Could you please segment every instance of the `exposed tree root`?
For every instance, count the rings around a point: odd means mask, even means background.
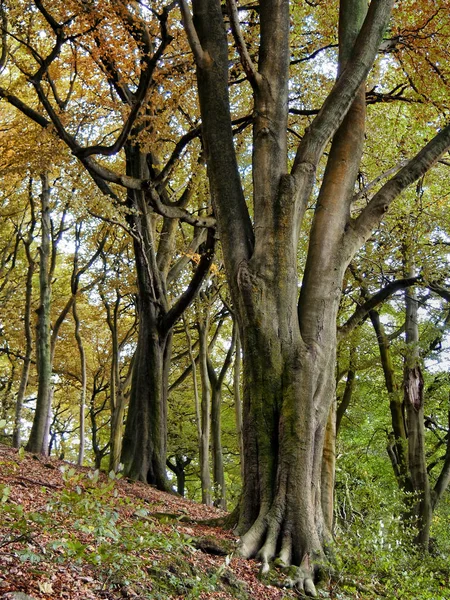
[[[278,513],[277,518],[273,518],[274,514],[273,508],[265,517],[260,515],[251,528],[242,536],[239,550],[241,555],[246,558],[257,557],[261,562],[260,574],[263,578],[270,572],[272,565],[288,572],[288,578],[282,583],[276,584],[285,587],[293,588],[302,596],[314,598],[318,596],[314,580],[318,569],[314,559],[311,559],[311,553],[304,552],[300,565],[293,564],[292,537],[287,526]],[[319,559],[322,553],[317,553],[318,562],[323,562]]]
[[[302,595],[309,597],[316,597],[318,596],[314,581],[313,569],[309,565],[309,556],[307,556],[300,567],[296,567],[293,577],[289,578],[287,583],[288,587],[294,588]]]

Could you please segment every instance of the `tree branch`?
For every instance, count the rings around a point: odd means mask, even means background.
[[[447,301],[450,301],[450,291],[446,288],[444,288],[433,282],[430,282],[428,285],[429,289],[437,294]]]
[[[239,21],[237,6],[235,0],[226,0],[229,18],[233,35],[242,66],[253,89],[257,88],[261,80],[261,76],[258,72],[251,58],[244,40]]]
[[[146,192],[145,196],[151,207],[159,214],[167,218],[174,218],[187,223],[196,227],[200,227],[215,228],[216,224],[215,218],[211,216],[200,216],[196,217],[183,208],[173,205],[167,205],[163,203],[153,186],[150,182],[144,182],[142,188]]]
[[[418,276],[397,280],[390,283],[380,290],[357,308],[351,317],[347,320],[345,324],[338,328],[338,341],[340,341],[355,329],[362,321],[369,312],[382,302],[398,291],[414,285],[422,277]]]
[[[345,251],[351,257],[370,236],[373,229],[377,226],[395,198],[412,183],[425,174],[450,147],[450,125],[447,125],[413,158],[392,178],[376,193],[357,219],[352,221],[346,233]]]
[[[192,279],[188,287],[179,298],[172,308],[170,309],[164,317],[161,326],[164,331],[168,331],[174,325],[195,297],[199,291],[204,279],[208,272],[214,257],[215,242],[214,231],[209,228],[207,239],[205,243],[205,249]]]
[[[190,10],[187,4],[186,0],[179,0],[179,4],[182,15],[182,20],[191,49],[194,55],[195,61],[202,69],[210,60],[209,54],[204,51],[197,33]]]
[[[367,15],[356,41],[349,60],[326,99],[319,113],[314,120],[299,145],[292,169],[292,175],[297,178],[301,175],[302,171],[311,172],[311,167],[315,170],[317,164],[327,143],[339,127],[353,102],[362,83],[371,69],[391,13],[393,0],[373,0],[370,4]]]

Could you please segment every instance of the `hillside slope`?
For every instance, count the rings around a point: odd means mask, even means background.
[[[177,598],[279,600],[293,597],[288,590],[262,583],[257,579],[258,565],[253,561],[243,560],[235,555],[236,540],[232,532],[200,522],[225,516],[221,512],[154,489],[143,484],[111,479],[85,468],[81,469],[60,461],[44,459],[0,445],[0,598],[12,598],[15,592],[22,592],[36,599],[65,599],[76,600],[133,598],[138,599]]]

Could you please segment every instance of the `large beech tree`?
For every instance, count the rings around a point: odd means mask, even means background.
[[[260,555],[264,571],[278,554],[281,563],[298,565],[297,584],[314,596],[314,566],[323,554],[330,536],[329,486],[322,476],[325,431],[334,393],[334,373],[336,342],[336,318],[344,273],[353,256],[379,224],[394,198],[432,166],[450,146],[450,126],[445,127],[372,196],[366,207],[353,219],[350,210],[362,154],[365,130],[365,80],[375,60],[394,4],[389,0],[372,0],[368,9],[365,0],[341,0],[339,22],[339,74],[335,84],[299,144],[291,165],[288,156],[287,141],[290,47],[290,4],[288,0],[260,0],[259,5],[259,44],[257,65],[247,48],[239,21],[239,11],[234,0],[227,0],[227,10],[236,47],[253,93],[253,208],[250,216],[240,177],[232,135],[228,79],[228,44],[224,13],[220,0],[193,0],[192,9],[182,0],[183,20],[196,63],[198,89],[210,187],[230,288],[240,328],[244,354],[244,419],[245,471],[239,525],[242,536],[241,552],[246,556]],[[297,268],[297,250],[306,208],[314,186],[319,163],[327,148],[329,154],[309,233],[309,246],[299,295]]]
[[[298,566],[295,582],[309,594],[315,594],[315,566],[322,559],[331,536],[333,459],[333,401],[335,389],[336,319],[345,269],[401,192],[426,172],[450,148],[450,126],[443,125],[416,156],[404,161],[381,188],[369,187],[366,203],[351,210],[364,149],[366,100],[397,100],[399,95],[366,94],[365,83],[381,48],[395,47],[400,38],[382,41],[395,1],[391,0],[341,0],[339,4],[339,68],[337,81],[322,102],[318,85],[290,78],[290,63],[296,49],[289,39],[295,37],[299,17],[314,29],[314,14],[306,14],[312,2],[298,4],[283,0],[262,0],[256,5],[238,6],[235,0],[193,0],[179,0],[185,32],[192,51],[192,63],[183,48],[183,60],[167,59],[166,51],[182,31],[174,4],[111,2],[67,2],[70,15],[56,2],[55,16],[48,13],[50,3],[35,0],[34,4],[50,32],[48,47],[33,55],[36,65],[23,76],[36,92],[40,103],[25,104],[14,87],[0,87],[0,95],[45,128],[52,126],[106,194],[117,196],[117,186],[127,189],[127,207],[138,267],[140,330],[138,344],[124,454],[129,475],[164,485],[164,438],[158,435],[164,414],[164,394],[156,395],[156,409],[148,390],[156,372],[164,374],[163,354],[169,352],[171,327],[193,294],[169,308],[164,280],[169,266],[163,244],[155,254],[155,213],[162,213],[171,240],[171,217],[218,231],[243,351],[244,395],[244,482],[239,522],[242,537],[241,552],[246,556],[260,555],[264,572],[277,555],[281,563]],[[183,148],[200,133],[198,125],[186,132],[177,121],[170,135],[181,129],[174,153],[164,155],[165,164],[160,170],[151,151],[152,135],[140,140],[143,129],[158,138],[154,119],[163,104],[152,106],[158,92],[169,102],[173,94],[164,88],[164,75],[192,96],[189,82],[195,66],[201,117],[201,133],[215,218],[189,215],[185,207],[189,194],[174,194],[170,173]],[[117,136],[107,131],[108,146],[92,141],[97,128],[87,131],[88,111],[79,122],[79,129],[67,127],[67,102],[59,102],[52,70],[64,47],[75,46],[81,37],[79,48],[91,47],[91,54],[107,80],[117,104],[123,108],[124,124]],[[252,103],[252,187],[241,180],[240,157],[235,149],[232,112],[242,99],[229,86],[236,83],[236,71],[251,87],[252,97],[242,101],[242,107]],[[297,114],[316,115],[305,131],[293,131],[299,142],[294,150],[288,143],[289,92],[294,89],[308,107],[315,92],[322,108],[297,110]],[[129,64],[112,52],[114,45],[109,24],[96,35],[106,18],[124,24],[134,43]],[[125,150],[126,173],[120,173],[102,158]],[[308,249],[300,283],[297,263],[300,235],[307,237]],[[72,26],[78,15],[89,15],[88,28]],[[307,218],[308,202],[318,189],[312,221]],[[193,282],[192,290],[199,287],[200,275]],[[93,30],[92,41],[83,43]],[[161,389],[165,376],[157,378]],[[328,165],[322,174],[324,156]]]

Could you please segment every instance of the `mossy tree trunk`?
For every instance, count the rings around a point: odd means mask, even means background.
[[[424,382],[420,364],[419,343],[418,310],[417,294],[413,286],[406,289],[405,294],[406,354],[404,362],[403,382],[404,400],[407,424],[408,446],[408,462],[412,488],[415,495],[413,509],[414,514],[417,519],[417,529],[416,544],[428,551],[432,511],[430,484],[427,468],[425,442],[424,409]],[[411,265],[408,276],[414,276],[414,270]]]
[[[373,1],[358,35],[368,4],[361,0],[340,1],[340,74],[321,110],[302,137],[290,172],[287,165],[287,129],[289,66],[290,57],[289,34],[291,26],[288,0],[262,0],[259,4],[259,43],[258,66],[253,63],[241,32],[237,7],[234,0],[227,0],[228,17],[243,69],[253,90],[253,219],[249,214],[242,187],[233,142],[228,91],[228,47],[222,7],[219,0],[193,0],[193,18],[185,1],[181,1],[185,29],[196,61],[203,139],[207,155],[209,183],[230,287],[244,349],[244,490],[241,508],[242,553],[247,556],[259,554],[265,571],[277,553],[283,563],[298,565],[298,583],[307,593],[316,594],[313,582],[314,558],[323,555],[329,535],[322,509],[321,486],[324,437],[335,390],[336,318],[344,272],[353,256],[370,235],[396,196],[434,163],[450,144],[450,127],[442,131],[413,159],[377,192],[355,220],[350,217],[350,208],[364,140],[364,82],[374,60],[394,2]],[[298,304],[297,247],[300,227],[315,180],[317,165],[332,137],[332,144],[309,236],[309,247]]]

